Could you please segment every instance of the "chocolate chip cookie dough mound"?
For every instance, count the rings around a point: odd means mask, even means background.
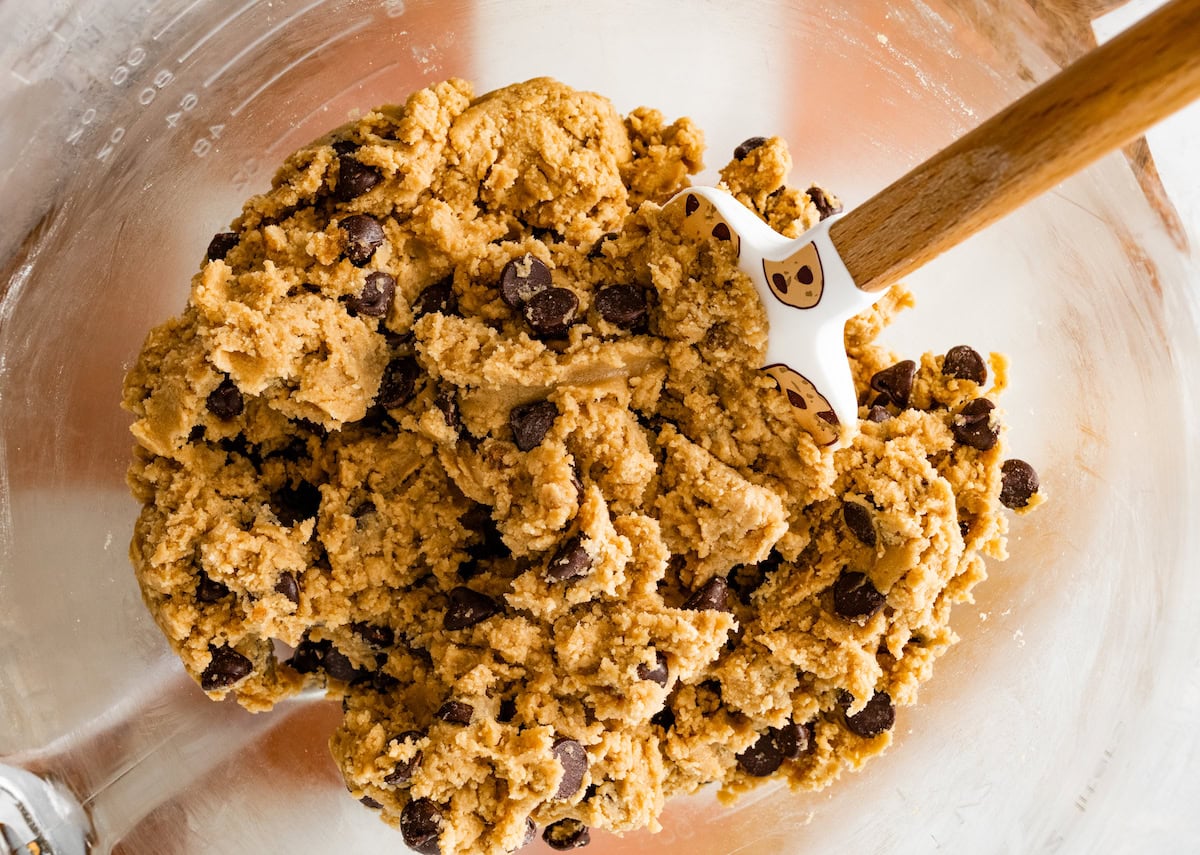
[[[760,368],[767,334],[763,310],[725,243],[685,238],[662,206],[701,167],[702,133],[691,123],[642,108],[622,119],[605,99],[540,78],[474,99],[467,83],[449,80],[375,112],[290,156],[274,181],[210,247],[182,315],[153,330],[124,386],[137,446],[128,481],[143,506],[130,551],[145,601],[185,667],[207,693],[260,711],[309,686],[341,700],[345,716],[330,745],[351,792],[421,853],[513,852],[539,833],[557,850],[585,845],[592,830],[655,829],[667,799],[715,782],[729,796],[770,777],[815,790],[887,747],[898,708],[912,704],[935,659],[954,642],[949,613],[1005,552],[1003,505],[1031,509],[1041,500],[1034,468],[1006,457],[998,400],[1006,363],[964,347],[901,361],[872,342],[893,312],[910,301],[899,289],[846,328],[861,405],[858,438],[836,452],[815,446]],[[724,186],[781,232],[795,235],[841,207],[827,191],[786,186],[791,160],[781,139],[748,139],[721,174]]]

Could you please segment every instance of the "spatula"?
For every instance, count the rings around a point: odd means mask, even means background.
[[[792,405],[795,416],[820,444],[830,445],[851,436],[858,419],[858,406],[843,341],[845,322],[877,301],[891,284],[1145,131],[1148,127],[1200,97],[1200,0],[1173,0],[1105,44],[1098,47],[853,210],[824,220],[796,240],[781,236],[730,195],[716,188],[694,187],[675,195],[663,212],[682,219],[682,231],[696,239],[731,242],[740,266],[759,290],[770,327],[765,366]]]

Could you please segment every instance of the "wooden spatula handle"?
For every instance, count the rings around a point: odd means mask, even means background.
[[[1200,97],[1200,0],[1174,0],[1076,62],[834,223],[829,234],[857,285],[865,291],[878,291],[1145,131],[1151,125]]]

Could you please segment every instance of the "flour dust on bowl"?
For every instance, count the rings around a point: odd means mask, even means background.
[[[475,80],[478,91],[543,74],[610,96],[620,114],[649,103],[671,117],[690,115],[707,131],[707,184],[747,136],[786,137],[794,162],[789,187],[828,186],[850,207],[1052,71],[1044,36],[1019,3],[986,32],[973,6],[749,6],[679,18],[667,4],[612,4],[584,12],[495,4],[246,3],[233,8],[204,3],[78,4],[71,14],[0,7],[5,24],[3,103],[4,188],[11,207],[3,227],[2,503],[2,763],[40,774],[84,807],[96,851],[208,852],[238,846],[301,851],[398,846],[397,833],[349,795],[326,742],[343,717],[339,706],[302,694],[264,716],[208,701],[181,669],[145,609],[125,552],[139,508],[125,489],[130,420],[114,405],[148,328],[181,310],[201,253],[289,152],[369,109],[453,76]],[[1192,272],[1164,234],[1125,161],[1114,156],[914,277],[918,308],[904,313],[879,341],[898,355],[943,354],[959,343],[1012,355],[1011,385],[1001,401],[1013,455],[1034,462],[1054,501],[1011,524],[1009,552],[953,624],[962,641],[943,658],[917,706],[899,708],[891,751],[820,795],[759,788],[732,807],[715,807],[711,790],[671,804],[658,836],[592,834],[591,850],[808,851],[928,851],[931,844],[981,851],[1085,851],[1097,840],[1174,839],[1186,829],[1185,811],[1163,823],[1171,799],[1146,800],[1159,781],[1185,781],[1186,754],[1149,735],[1177,735],[1196,699],[1168,694],[1193,673],[1195,645],[1186,629],[1188,520],[1195,517],[1194,404],[1181,369],[1197,356]],[[544,30],[537,51],[514,52],[535,14]]]

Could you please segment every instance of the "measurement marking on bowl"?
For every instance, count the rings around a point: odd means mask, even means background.
[[[157,41],[205,0],[194,0],[177,14],[152,36],[152,40]]]
[[[290,136],[290,132],[305,127],[309,120],[321,113],[327,112],[330,105],[338,100],[345,94],[355,88],[360,89],[373,80],[395,69],[401,65],[401,61],[396,60],[364,77],[356,79],[353,84],[340,91],[304,116],[299,120],[290,124],[287,133],[277,139],[265,150],[264,154],[268,155],[280,148]],[[400,35],[406,35],[403,31]]]
[[[366,19],[322,42],[286,65],[255,90],[243,101],[231,110],[230,116],[236,116],[261,94],[298,66],[313,56],[337,42],[367,27],[370,23],[370,19]]]
[[[324,4],[326,0],[314,0],[314,1],[293,14],[283,19],[247,45],[219,68],[204,81],[203,86],[207,88],[248,54],[274,36],[288,25],[314,9]]]
[[[183,55],[179,57],[178,62],[182,63],[190,57],[200,48],[215,36],[225,27],[257,4],[259,0],[250,0],[231,15],[219,23],[199,40],[190,47]]]
[[[1089,800],[1095,795],[1101,780],[1107,771],[1112,761],[1118,741],[1125,726],[1124,719],[1117,722],[1113,730],[1113,736],[1111,742],[1104,748],[1087,781],[1082,792],[1078,795],[1074,803],[1077,810],[1083,813],[1088,810]]]

